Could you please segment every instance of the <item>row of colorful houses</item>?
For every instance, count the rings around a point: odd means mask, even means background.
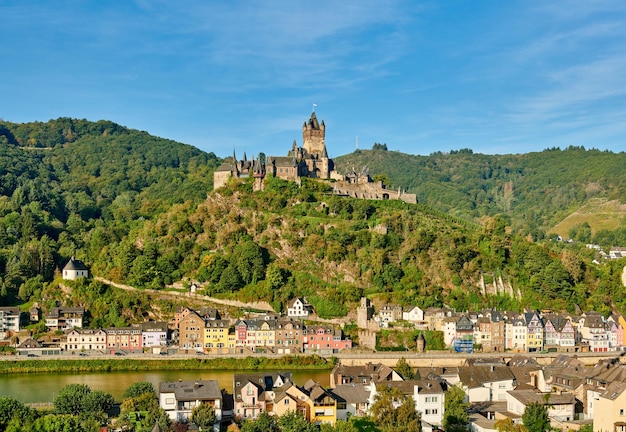
[[[577,316],[548,313],[544,314],[534,311],[521,314],[508,315],[492,309],[482,314],[466,314],[448,317],[443,320],[442,327],[445,343],[459,351],[467,352],[478,347],[484,351],[500,352],[504,351],[523,352],[539,352],[543,351],[564,352],[604,352],[620,350],[626,345],[624,338],[624,327],[626,323],[621,315],[607,318],[598,313],[590,313]]]
[[[177,314],[175,320],[178,333],[178,347],[183,350],[220,354],[254,352],[271,352],[281,354],[286,354],[308,352],[331,353],[352,347],[352,341],[348,338],[344,338],[342,330],[329,325],[305,325],[301,321],[286,319],[271,315],[267,315],[250,319],[239,319],[234,322],[211,317],[193,310],[186,308]]]
[[[29,338],[21,343],[18,347],[18,352],[22,355],[33,355],[60,354],[59,350],[70,353],[89,352],[95,351],[109,354],[124,353],[139,353],[149,349],[166,347],[170,341],[171,333],[166,322],[147,322],[129,327],[114,327],[102,329],[74,328],[67,330],[57,343],[47,344]]]
[[[621,350],[626,344],[624,332],[626,321],[622,315],[614,314],[606,318],[600,313],[590,312],[579,315],[534,311],[519,312],[490,309],[458,313],[451,309],[441,308],[430,308],[422,311],[418,306],[406,308],[396,305],[383,305],[375,315],[371,312],[364,312],[362,316],[372,316],[374,321],[384,328],[400,320],[411,322],[418,328],[443,332],[445,345],[463,352],[470,352],[479,347],[486,352],[501,352],[505,351],[526,352],[554,351],[559,352],[604,352]],[[369,306],[362,302],[361,310]],[[366,326],[369,319],[364,320]]]

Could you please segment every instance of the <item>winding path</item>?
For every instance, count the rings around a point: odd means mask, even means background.
[[[275,311],[269,303],[261,301],[248,303],[235,300],[226,300],[188,292],[182,293],[163,290],[144,289],[140,290],[134,287],[113,282],[104,278],[95,276],[94,279],[105,284],[110,285],[123,290],[132,291],[144,292],[152,294],[164,296],[164,295],[181,298],[183,297],[192,298],[232,307],[253,309],[271,312]]]

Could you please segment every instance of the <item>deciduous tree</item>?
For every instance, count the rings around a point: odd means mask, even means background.
[[[528,432],[544,432],[551,429],[550,422],[546,405],[534,402],[526,406],[526,408],[522,416],[522,421]]]
[[[469,404],[465,400],[465,393],[462,388],[456,386],[452,386],[445,392],[444,407],[443,428],[448,432],[466,431],[470,419],[467,411]]]
[[[207,431],[213,428],[217,421],[217,417],[213,408],[213,407],[208,404],[201,404],[193,409],[192,414],[191,421],[197,425],[201,431]]]

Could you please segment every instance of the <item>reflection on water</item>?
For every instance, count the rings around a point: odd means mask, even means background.
[[[100,390],[112,394],[117,401],[121,401],[122,394],[133,382],[147,381],[152,383],[157,391],[159,382],[165,381],[190,380],[217,380],[220,388],[224,388],[231,394],[233,390],[233,373],[248,373],[243,371],[209,371],[205,370],[193,371],[178,371],[113,372],[91,373],[61,373],[0,375],[0,396],[11,396],[25,403],[37,403],[52,402],[59,390],[68,384],[86,384],[93,390]],[[317,381],[324,386],[329,386],[329,371],[313,371],[294,371],[293,377],[296,384],[301,385],[309,379]]]

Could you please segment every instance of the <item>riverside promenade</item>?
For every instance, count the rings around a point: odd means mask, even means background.
[[[455,367],[462,366],[469,359],[479,359],[499,361],[507,361],[516,356],[522,356],[534,359],[541,365],[549,365],[560,355],[575,356],[586,365],[591,366],[602,360],[619,357],[621,362],[626,364],[626,352],[582,353],[476,353],[470,354],[447,351],[432,351],[424,353],[406,352],[343,352],[326,355],[313,353],[288,355],[263,353],[229,354],[180,354],[158,355],[146,353],[141,353],[118,356],[96,353],[90,353],[86,355],[68,354],[34,357],[14,355],[8,355],[0,356],[0,361],[65,360],[99,360],[103,359],[116,360],[173,360],[227,358],[240,359],[251,357],[280,358],[286,356],[295,356],[318,355],[323,358],[334,359],[340,364],[350,366],[364,365],[368,363],[380,363],[394,367],[400,358],[404,358],[411,367]]]

